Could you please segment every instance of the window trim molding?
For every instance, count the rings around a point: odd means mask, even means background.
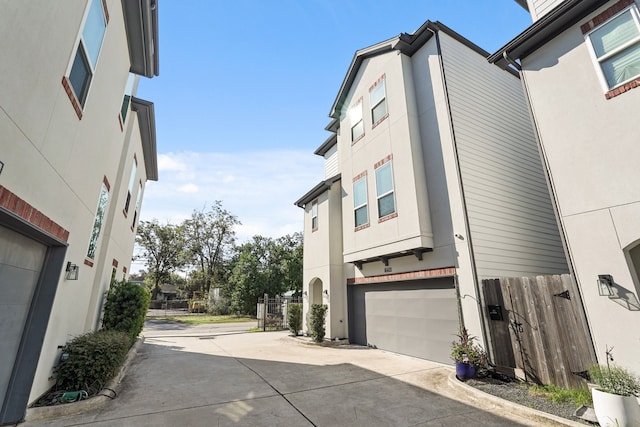
[[[372,129],[373,129],[389,117],[389,109],[387,99],[388,99],[386,91],[386,73],[381,76],[370,86],[369,91],[370,112],[371,116],[372,124]],[[382,83],[384,83],[384,97],[379,101],[375,105],[371,103],[371,93]],[[386,108],[386,113],[380,118],[376,121],[374,121],[373,113],[375,108],[382,103],[385,102]]]
[[[368,197],[368,191],[367,172],[366,170],[354,177],[352,181],[352,187],[355,187],[355,184],[363,180],[364,180],[364,184],[366,200],[364,204],[358,205],[356,207],[355,200],[355,191],[354,189],[353,206],[354,231],[358,231],[370,227],[370,219]],[[356,221],[355,219],[357,210],[362,208],[366,206],[367,220],[364,224],[356,225]]]
[[[588,50],[594,66],[601,86],[607,100],[619,95],[633,88],[640,86],[640,74],[634,77],[617,85],[610,87],[602,68],[602,61],[612,57],[635,45],[640,45],[640,35],[634,40],[616,48],[613,52],[598,57],[594,49],[590,36],[596,31],[604,26],[608,23],[629,11],[638,29],[640,30],[640,13],[634,0],[621,0],[580,26]]]
[[[397,205],[395,191],[395,181],[393,173],[393,167],[392,163],[393,155],[391,154],[379,161],[374,164],[374,169],[377,173],[380,168],[388,164],[391,169],[392,189],[388,191],[383,194],[379,195],[378,192],[377,181],[376,184],[376,206],[378,209],[378,223],[384,222],[390,219],[398,217],[397,210]],[[394,205],[394,210],[390,213],[382,216],[380,215],[379,200],[384,197],[388,196],[390,193],[393,197]],[[377,180],[377,174],[376,177]]]
[[[364,123],[363,102],[363,97],[361,96],[356,102],[356,103],[349,108],[350,133],[351,141],[351,145],[355,144],[359,141],[365,137],[366,131]],[[352,122],[351,111],[360,106],[360,120],[354,124]],[[362,124],[362,133],[355,139],[353,135],[353,130],[357,124]]]
[[[313,232],[317,231],[319,227],[318,216],[318,199],[317,199],[311,202],[311,226],[312,224],[311,231]],[[315,228],[314,226],[314,217],[316,221]],[[314,207],[315,209],[315,217],[314,214]]]
[[[105,32],[100,43],[100,47],[96,61],[96,67],[100,57],[106,36],[107,29],[109,22],[109,11],[105,0],[89,0],[86,4],[81,23],[78,33],[74,42],[74,48],[72,51],[65,73],[62,78],[62,84],[66,93],[80,121],[82,119],[84,108],[89,95],[96,70],[87,54],[87,49],[84,45],[84,40],[83,35],[93,1],[99,1],[102,9],[105,26]],[[80,49],[83,49],[82,53],[89,67],[90,77],[83,104],[80,99],[82,94],[77,94],[70,81],[70,77],[77,54]]]

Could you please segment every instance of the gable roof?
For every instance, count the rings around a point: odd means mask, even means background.
[[[496,52],[488,57],[488,61],[495,64],[506,70],[511,65],[519,67],[515,62],[515,60],[524,58],[544,45],[562,32],[576,23],[581,19],[603,5],[609,0],[565,0],[544,16],[533,24]]]
[[[428,40],[440,30],[486,58],[489,53],[451,29],[438,21],[434,22],[428,20],[417,30],[413,34],[404,33],[392,38],[360,50],[356,51],[341,86],[337,96],[331,108],[329,116],[335,119],[339,119],[339,111],[341,111],[348,93],[364,60],[376,56],[393,51],[399,51],[404,54],[411,56],[427,43]]]

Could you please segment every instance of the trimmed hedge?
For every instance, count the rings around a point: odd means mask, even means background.
[[[77,337],[62,348],[62,355],[67,358],[54,368],[59,389],[72,391],[94,389],[100,390],[109,380],[113,378],[122,364],[130,347],[130,339],[127,333],[119,331],[98,330]]]
[[[287,306],[288,313],[287,318],[290,332],[295,336],[297,336],[302,328],[302,304],[298,303],[289,303]]]
[[[310,318],[310,322],[311,336],[315,342],[323,342],[325,335],[325,320],[328,308],[327,305],[317,304],[313,304],[311,307]]]
[[[133,344],[142,330],[146,316],[149,307],[150,295],[149,291],[145,288],[127,281],[121,281],[113,284],[107,294],[102,324],[104,329],[126,332],[130,339],[130,346]]]

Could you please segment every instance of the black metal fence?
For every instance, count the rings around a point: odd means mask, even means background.
[[[269,297],[266,293],[265,296],[258,299],[257,312],[258,328],[265,330],[281,330],[288,329],[288,305],[294,303],[302,303],[302,297]]]

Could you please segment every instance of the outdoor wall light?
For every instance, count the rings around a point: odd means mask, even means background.
[[[307,291],[303,291],[303,296],[307,296],[308,295]]]
[[[325,289],[323,292],[327,297],[328,295],[328,290]]]
[[[598,275],[598,290],[600,296],[613,296],[613,291],[612,287],[613,283],[613,280],[611,275]]]
[[[78,280],[79,266],[70,262],[67,262],[66,269],[66,274],[65,276],[66,280]]]

